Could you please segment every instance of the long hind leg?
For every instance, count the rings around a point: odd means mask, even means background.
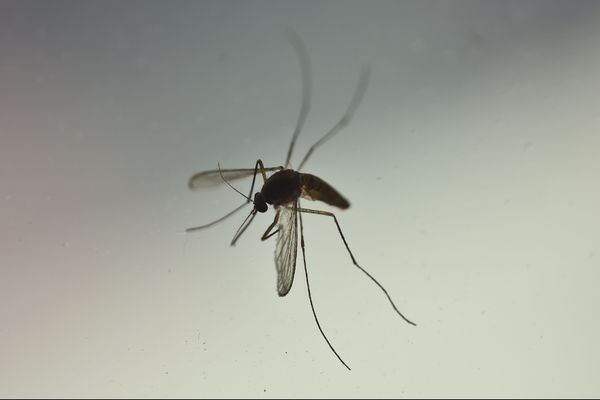
[[[367,271],[363,267],[359,265],[350,249],[345,237],[343,233],[336,217],[333,213],[325,211],[303,208],[296,208],[297,211],[303,213],[307,213],[320,215],[332,217],[335,223],[339,233],[346,248],[349,254],[354,265],[359,269],[366,275],[381,289],[388,299],[394,309],[401,318],[411,325],[416,326],[416,324],[411,321],[404,316],[399,310],[395,304],[385,288]]]
[[[300,240],[304,268],[308,295],[311,308],[315,321],[320,332],[323,337],[331,350],[342,364],[349,370],[351,370],[350,368],[337,352],[325,334],[320,324],[319,320],[317,316],[312,297],[310,286],[308,273],[306,261],[305,248],[302,217],[301,214],[298,214],[300,223],[300,234],[301,242]],[[299,210],[299,208],[296,209]]]

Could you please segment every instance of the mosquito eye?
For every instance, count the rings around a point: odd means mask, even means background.
[[[265,202],[261,202],[263,203],[255,204],[255,208],[256,208],[258,212],[263,213],[267,211],[268,209],[268,207],[266,203]]]
[[[254,203],[254,207],[258,212],[263,213],[267,211],[268,210],[268,206],[265,201],[263,196],[262,196],[260,192],[255,193]]]

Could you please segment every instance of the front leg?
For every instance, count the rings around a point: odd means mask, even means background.
[[[279,229],[275,230],[274,232],[270,233],[273,228],[277,225],[279,219],[280,211],[281,210],[277,209],[276,214],[273,221],[264,233],[261,238],[262,242],[266,240],[278,232],[279,232]]]
[[[273,168],[265,169],[264,165],[261,159],[257,159],[254,170],[253,178],[248,199],[251,199],[255,182],[256,177],[259,167],[260,171],[263,178],[263,183],[266,182],[267,178],[266,174],[266,170],[272,170],[277,169],[281,170],[285,168],[281,167],[281,166]]]

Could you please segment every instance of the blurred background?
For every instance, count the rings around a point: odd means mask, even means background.
[[[0,397],[480,397],[596,397],[600,395],[599,190],[600,152],[600,4],[590,1],[418,1],[222,1],[2,1],[0,14]],[[259,215],[235,248],[228,244],[249,209],[206,231],[185,235],[185,228],[213,221],[243,202],[240,196],[227,187],[191,192],[186,180],[197,171],[217,168],[251,168],[259,157],[269,165],[282,165],[300,107],[302,85],[299,62],[283,32],[293,27],[307,44],[314,82],[310,113],[291,162],[297,165],[308,148],[341,117],[358,82],[360,68],[367,63],[373,71],[367,93],[350,126],[316,151],[304,169],[329,182],[352,202],[350,209],[336,213],[357,260],[384,284],[404,314],[419,325],[413,328],[397,317],[380,291],[353,266],[330,218],[304,216],[307,259],[315,305],[326,334],[353,371],[343,369],[320,336],[311,313],[301,263],[291,292],[284,299],[277,296],[273,255],[275,240],[259,241],[274,214]],[[304,201],[303,205],[332,211],[328,206]],[[247,192],[249,180],[235,185]]]

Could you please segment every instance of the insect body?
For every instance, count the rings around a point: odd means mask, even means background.
[[[310,200],[319,200],[342,209],[347,209],[350,203],[331,186],[317,176],[306,173],[302,173],[289,169],[285,169],[275,173],[269,177],[260,191],[254,201],[256,206],[257,197],[269,204],[276,206],[284,205],[297,200],[300,197]],[[258,212],[264,212],[259,209]]]
[[[298,224],[300,228],[300,243],[310,305],[319,330],[332,351],[343,365],[349,369],[332,345],[321,327],[314,308],[306,264],[302,214],[315,214],[332,218],[353,264],[373,281],[384,293],[398,315],[410,324],[415,325],[400,312],[385,289],[372,275],[359,265],[349,247],[335,214],[327,211],[305,208],[300,205],[300,199],[319,201],[341,209],[346,209],[351,205],[337,190],[316,175],[299,172],[314,150],[337,133],[348,124],[366,89],[369,71],[364,67],[358,86],[350,104],[343,117],[318,141],[309,149],[296,170],[290,169],[290,159],[295,143],[304,123],[308,111],[310,90],[310,72],[308,55],[300,38],[292,32],[289,37],[300,59],[303,76],[303,100],[301,110],[287,155],[285,166],[271,167],[265,168],[261,159],[257,160],[254,169],[219,169],[201,172],[191,177],[188,183],[190,188],[195,189],[225,183],[247,199],[244,203],[226,215],[208,224],[188,229],[189,232],[207,228],[227,218],[251,202],[255,206],[238,229],[231,242],[233,246],[253,220],[257,213],[265,213],[271,204],[275,211],[274,219],[260,239],[264,241],[278,233],[275,254],[275,264],[277,272],[277,288],[279,296],[285,296],[290,290],[294,281],[298,241]],[[244,195],[229,182],[251,176],[253,177],[249,195]],[[258,173],[263,179],[263,187],[252,196]],[[267,172],[273,172],[271,176],[267,178]]]

